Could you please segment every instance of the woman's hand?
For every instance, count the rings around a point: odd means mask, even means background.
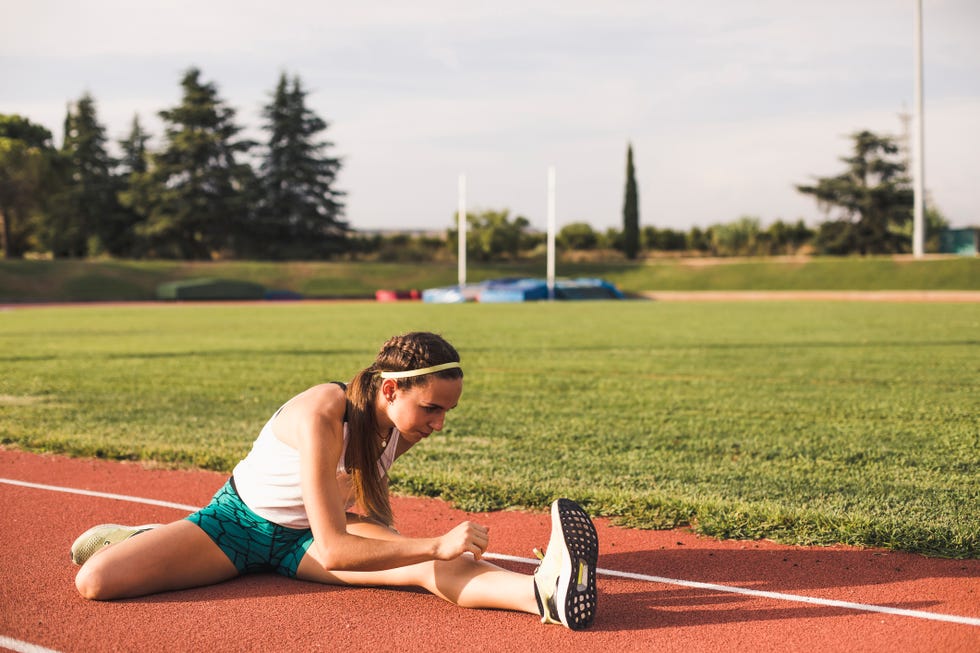
[[[438,538],[435,557],[439,560],[452,560],[467,552],[471,553],[476,559],[480,559],[487,548],[489,535],[487,527],[466,520],[444,535]]]

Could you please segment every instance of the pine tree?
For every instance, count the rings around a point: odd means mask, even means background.
[[[254,176],[249,165],[237,159],[247,154],[253,145],[250,141],[236,139],[241,129],[234,123],[235,111],[220,100],[215,84],[201,82],[199,69],[190,68],[182,79],[183,98],[179,106],[158,113],[165,123],[163,150],[151,157],[149,169],[144,173],[135,175],[132,207],[147,216],[140,230],[148,254],[183,259],[207,259],[235,254],[248,220],[249,196]]]
[[[329,125],[307,107],[305,91],[298,76],[290,80],[282,73],[269,104],[262,111],[269,137],[260,168],[260,208],[255,230],[255,255],[265,258],[321,258],[337,251],[344,241],[348,225],[343,219],[343,193],[335,188],[337,174],[341,167],[341,161],[325,153],[333,144],[319,138]]]
[[[43,235],[43,240],[54,256],[80,257],[100,253],[118,253],[116,245],[120,238],[119,205],[116,196],[116,182],[112,173],[115,163],[106,148],[107,139],[104,127],[98,122],[95,100],[86,92],[74,105],[69,105],[64,124],[64,141],[61,150],[60,169],[63,175],[64,187],[56,199]]]
[[[817,237],[818,248],[826,253],[841,254],[856,250],[862,254],[890,253],[908,250],[908,240],[902,233],[912,216],[913,193],[898,147],[890,137],[880,136],[866,130],[851,135],[853,142],[853,156],[840,158],[848,166],[844,172],[834,177],[817,178],[815,185],[797,185],[797,191],[814,196],[819,206],[827,211],[838,210],[833,220],[822,225]]]
[[[125,255],[136,258],[142,257],[142,253],[136,233],[146,221],[146,215],[136,208],[148,205],[145,199],[137,199],[140,191],[146,188],[139,183],[140,176],[147,174],[149,154],[147,144],[151,135],[142,128],[138,115],[134,115],[129,135],[118,143],[122,153],[116,172],[118,191],[117,195],[122,209],[121,220],[126,225],[124,242],[120,243],[120,248],[125,250]]]
[[[636,182],[632,147],[630,143],[627,154],[626,183],[623,213],[623,250],[628,259],[635,259],[639,251],[639,216],[638,191]]]
[[[148,155],[147,144],[151,135],[144,130],[137,114],[133,119],[128,137],[118,142],[123,155],[118,162],[121,169],[120,176],[145,173],[148,168],[147,161]]]

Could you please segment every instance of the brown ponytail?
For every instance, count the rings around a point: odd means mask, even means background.
[[[380,371],[408,371],[460,360],[456,349],[440,336],[426,332],[413,332],[390,338],[381,348],[373,364],[355,375],[347,389],[349,439],[344,463],[351,475],[356,501],[368,516],[390,526],[393,522],[389,499],[378,465],[382,452],[381,442],[375,409],[377,396],[381,384]],[[427,384],[432,376],[449,379],[463,378],[462,369],[455,368],[426,375],[396,380],[398,388],[403,390]]]

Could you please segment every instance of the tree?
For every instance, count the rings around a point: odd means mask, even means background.
[[[140,184],[141,176],[148,172],[149,153],[147,147],[150,136],[142,127],[138,115],[134,115],[129,135],[118,143],[122,153],[116,173],[118,191],[117,195],[121,209],[121,220],[126,226],[121,241],[117,244],[128,256],[139,257],[142,253],[136,233],[146,220],[146,215],[135,207],[147,207],[149,201],[144,197],[140,197],[139,193],[146,190],[146,184]]]
[[[118,162],[120,169],[119,173],[123,178],[133,174],[142,174],[148,170],[148,156],[147,143],[151,136],[143,129],[137,113],[133,118],[129,135],[118,143],[123,154]]]
[[[949,221],[937,206],[927,204],[924,215],[924,224],[926,237],[924,248],[926,252],[936,253],[940,252],[941,234],[950,227]],[[909,221],[901,228],[893,228],[893,233],[903,241],[911,244],[913,236],[913,221]],[[926,201],[930,201],[927,196]]]
[[[701,251],[706,252],[710,250],[710,234],[695,226],[691,228],[686,237],[686,249],[693,251]]]
[[[620,251],[624,251],[624,232],[613,227],[608,227],[606,231],[600,236],[598,246],[601,249],[611,249]]]
[[[241,130],[234,122],[235,112],[220,99],[215,84],[201,82],[199,69],[190,68],[181,80],[183,95],[180,105],[158,113],[165,123],[163,150],[151,157],[149,168],[145,173],[135,175],[131,208],[146,215],[146,220],[139,230],[149,254],[182,259],[205,259],[234,253],[243,236],[248,222],[249,194],[254,183],[254,174],[248,164],[237,160],[249,152],[254,143],[236,138]]]
[[[712,249],[717,255],[727,256],[750,255],[756,253],[756,247],[761,232],[759,219],[752,216],[743,216],[732,223],[712,225],[711,230],[711,241]]]
[[[683,251],[687,245],[687,239],[685,233],[667,228],[659,229],[653,226],[646,226],[641,231],[641,244],[644,248],[649,250],[670,251]]]
[[[853,142],[853,155],[839,159],[847,165],[847,169],[836,177],[816,178],[815,185],[800,185],[796,187],[799,192],[814,196],[818,204],[829,216],[834,217],[833,224],[822,225],[816,239],[818,248],[827,253],[844,253],[841,248],[853,247],[862,254],[889,253],[908,250],[908,244],[900,234],[912,215],[913,192],[906,174],[906,166],[899,156],[899,148],[890,137],[880,136],[867,130],[851,134]],[[836,208],[836,216],[830,215]]]
[[[598,246],[599,236],[588,223],[582,222],[568,223],[560,230],[557,236],[558,243],[563,247],[572,250],[593,250]]]
[[[80,257],[105,252],[118,255],[124,253],[122,243],[126,238],[127,226],[122,219],[122,211],[117,198],[118,184],[113,172],[117,162],[107,153],[105,129],[98,121],[95,100],[86,92],[78,101],[69,107],[66,113],[64,139],[59,167],[64,183],[61,193],[57,194],[45,226],[43,240],[54,256]]]
[[[807,227],[802,219],[793,224],[785,223],[781,220],[777,220],[764,232],[768,237],[772,251],[768,253],[781,254],[793,254],[813,238],[814,232]]]
[[[820,224],[814,239],[814,246],[819,254],[842,256],[858,251],[860,247],[857,239],[857,231],[851,222],[844,220],[832,220]]]
[[[623,250],[627,258],[635,260],[639,251],[639,216],[638,193],[636,182],[632,147],[628,144],[625,195],[623,213]]]
[[[338,250],[344,241],[348,225],[342,219],[344,208],[342,200],[344,193],[335,188],[337,174],[341,167],[341,161],[324,153],[334,144],[319,138],[329,125],[306,106],[307,92],[303,89],[299,77],[294,77],[291,82],[282,73],[270,103],[262,110],[269,138],[259,172],[260,197],[258,214],[253,235],[257,237],[256,255],[272,258],[318,258]]]
[[[45,128],[17,115],[0,115],[0,222],[2,226],[0,233],[4,258],[21,257],[27,251],[32,232],[32,225],[27,221],[30,213],[41,206],[43,192],[50,178],[48,174],[50,158],[54,156],[51,133]]]
[[[475,215],[467,212],[467,256],[482,262],[514,258],[534,240],[528,233],[530,223],[524,216],[517,216],[511,221],[507,208],[502,211],[487,210]],[[451,228],[448,232],[448,244],[451,251],[456,251],[458,240],[458,230]]]

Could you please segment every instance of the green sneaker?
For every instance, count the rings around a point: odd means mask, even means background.
[[[551,505],[552,529],[547,551],[543,556],[536,548],[534,553],[542,560],[534,575],[535,596],[543,623],[561,624],[573,630],[583,630],[593,623],[597,604],[596,569],[598,554],[598,538],[594,525],[589,517],[579,505],[568,499],[558,499]]]
[[[160,524],[150,524],[139,526],[126,526],[115,524],[102,524],[91,528],[76,539],[71,548],[71,559],[74,564],[81,565],[95,553],[105,547],[120,542],[145,531],[161,526]]]

